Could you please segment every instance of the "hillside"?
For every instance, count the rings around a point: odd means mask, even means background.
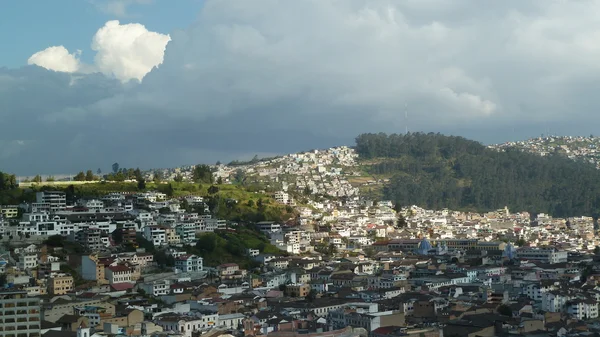
[[[277,203],[269,194],[251,190],[247,187],[234,184],[205,184],[189,182],[146,183],[145,189],[140,190],[137,183],[119,182],[94,182],[85,184],[55,184],[49,183],[29,185],[25,188],[18,188],[15,183],[8,188],[0,189],[0,204],[18,204],[22,202],[35,202],[35,192],[46,190],[57,190],[66,192],[68,200],[74,200],[83,197],[100,197],[112,192],[127,192],[134,193],[146,191],[157,190],[166,194],[170,197],[203,196],[218,218],[234,221],[249,222],[255,222],[268,220],[279,221],[286,221],[297,216],[291,207]]]
[[[490,149],[477,142],[458,137],[435,134],[412,133],[407,135],[363,134],[356,138],[356,150],[363,164],[363,169],[371,174],[390,177],[390,181],[383,186],[383,197],[405,205],[413,204],[434,209],[445,208],[483,211],[496,209],[506,206],[515,210],[549,213],[556,216],[597,215],[600,210],[600,200],[598,193],[600,186],[600,172],[593,165],[579,161],[573,161],[563,156],[549,154],[544,157],[518,150],[507,148],[502,152]]]

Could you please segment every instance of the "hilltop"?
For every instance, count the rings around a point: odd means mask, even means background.
[[[414,204],[434,209],[447,208],[483,211],[507,206],[511,208],[535,213],[542,212],[558,216],[597,215],[600,208],[600,199],[597,193],[600,187],[600,172],[593,165],[580,161],[573,161],[561,155],[540,156],[519,150],[507,148],[502,151],[495,151],[477,142],[458,137],[433,134],[412,133],[407,135],[363,134],[356,138],[356,150],[364,164],[364,169],[375,174],[386,175],[391,180],[383,187],[383,197],[404,205]]]

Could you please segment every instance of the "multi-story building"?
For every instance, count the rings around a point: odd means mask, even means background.
[[[15,218],[18,216],[18,211],[19,207],[15,205],[2,205],[4,206],[0,206],[0,215],[6,219]]]
[[[83,279],[88,280],[95,281],[99,284],[107,284],[108,282],[105,277],[105,268],[104,264],[99,261],[97,253],[92,255],[85,255],[81,257],[81,274]]]
[[[132,271],[129,267],[122,265],[117,265],[115,266],[110,266],[105,269],[106,274],[106,278],[110,284],[123,283],[132,283]]]
[[[184,272],[198,272],[203,270],[203,258],[192,254],[188,255],[179,256],[175,261],[175,267],[180,270]]]
[[[220,277],[224,279],[235,279],[242,278],[246,276],[246,270],[240,269],[238,264],[232,263],[228,263],[226,264],[222,264],[217,267],[217,271]]]
[[[101,239],[102,235],[102,231],[97,228],[93,228],[89,227],[91,228],[86,228],[76,232],[73,235],[75,241],[79,243],[90,252],[96,252],[102,250],[105,246]]]
[[[65,274],[58,274],[52,277],[51,277],[48,283],[48,290],[50,294],[55,295],[63,295],[69,292],[73,291],[74,280],[72,276]]]
[[[40,301],[36,298],[29,298],[25,291],[0,291],[0,328],[0,337],[40,337],[41,327]]]
[[[311,288],[309,284],[290,284],[285,286],[285,295],[291,297],[307,297],[311,290]]]
[[[517,250],[516,256],[518,259],[533,260],[540,261],[551,264],[567,262],[568,256],[568,252],[564,251],[559,251],[554,248],[521,248]]]
[[[33,253],[24,253],[19,256],[19,260],[17,265],[19,269],[23,270],[36,268],[38,265],[38,258],[37,254]]]
[[[195,235],[195,228],[194,223],[179,223],[181,224],[177,224],[175,228],[176,232],[180,239],[180,242],[185,243],[190,243],[194,242],[196,238]]]
[[[66,208],[66,193],[61,191],[45,191],[41,192],[36,192],[36,204],[45,204],[49,205],[50,211],[55,212]]]
[[[167,243],[166,239],[165,228],[161,226],[145,226],[144,229],[143,234],[145,239],[153,243],[154,246],[162,246],[166,244]]]
[[[219,315],[215,314],[198,316],[191,316],[168,314],[157,316],[156,324],[161,327],[166,331],[176,331],[185,337],[192,337],[192,333],[217,326],[219,322]]]
[[[140,284],[139,287],[140,288],[146,292],[146,294],[155,296],[159,296],[166,295],[170,293],[170,282],[167,280],[159,280],[157,281],[145,283]]]

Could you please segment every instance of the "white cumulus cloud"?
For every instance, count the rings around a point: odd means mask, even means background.
[[[116,20],[106,22],[104,26],[97,31],[93,38],[91,47],[96,53],[93,65],[88,65],[81,62],[79,58],[81,51],[71,53],[63,46],[53,46],[32,55],[28,60],[28,64],[35,65],[51,70],[70,73],[83,72],[99,72],[126,82],[133,79],[141,81],[146,74],[162,63],[166,46],[170,39],[169,35],[148,31],[145,26],[137,23],[123,24]]]
[[[95,66],[103,73],[112,75],[121,80],[126,81],[130,79],[137,79],[141,81],[144,76],[156,66],[160,65],[163,61],[164,52],[167,44],[170,40],[171,36],[149,31],[142,24],[125,24],[121,25],[117,20],[106,22],[104,27],[100,28],[94,36],[92,44],[92,49],[97,52],[95,59]]]
[[[49,47],[32,55],[28,60],[28,65],[36,65],[44,68],[50,70],[62,72],[76,72],[80,69],[81,65],[79,58],[81,51],[78,51],[74,53],[70,53],[63,45],[59,46],[55,46]]]

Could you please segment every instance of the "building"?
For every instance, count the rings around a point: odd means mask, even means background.
[[[74,233],[73,234],[75,241],[81,244],[85,248],[89,251],[96,252],[102,250],[105,246],[102,240],[102,233],[100,229],[96,228],[86,228],[81,230]]]
[[[36,268],[38,265],[38,258],[37,254],[33,253],[24,253],[19,256],[19,260],[17,265],[19,269],[23,270]]]
[[[40,337],[41,329],[41,324],[40,301],[36,298],[29,298],[25,291],[0,291],[0,319],[2,322],[0,332],[0,337],[13,337],[17,336],[26,337]]]
[[[311,290],[311,288],[309,284],[288,284],[290,285],[286,285],[285,290],[284,292],[286,296],[293,297],[307,297]]]
[[[54,276],[50,278],[48,285],[48,292],[53,295],[63,295],[73,291],[74,280],[72,276],[65,274],[60,274]]]
[[[36,204],[45,204],[49,206],[51,212],[56,212],[62,210],[66,208],[66,193],[61,191],[45,191],[41,192],[36,192]]]
[[[178,257],[175,261],[175,267],[183,272],[199,272],[203,270],[203,258],[197,256],[193,254],[185,255]]]
[[[132,283],[132,271],[129,267],[122,265],[117,265],[115,266],[110,266],[105,269],[106,278],[110,284],[123,283]]]
[[[257,229],[262,232],[266,234],[270,234],[272,233],[281,231],[281,225],[274,222],[268,221],[264,221],[256,224]]]
[[[192,333],[217,326],[219,321],[218,314],[204,315],[202,317],[194,316],[176,315],[170,314],[166,314],[157,317],[156,322],[158,326],[162,327],[164,331],[170,331],[177,332],[185,337],[192,337]]]
[[[217,267],[217,271],[219,275],[222,279],[230,279],[241,278],[245,276],[246,276],[246,270],[244,270],[240,269],[238,264],[232,263],[228,263],[226,264],[222,264]]]
[[[166,237],[165,229],[161,226],[147,226],[145,227],[144,228],[143,235],[145,239],[153,243],[154,246],[162,246],[167,244]]]
[[[516,256],[518,259],[539,261],[550,264],[561,263],[567,262],[568,252],[564,251],[559,251],[554,248],[521,248],[516,251]]]
[[[6,219],[19,217],[18,216],[18,211],[19,207],[15,205],[2,205],[4,206],[0,206],[0,216]]]
[[[104,264],[100,262],[97,255],[85,255],[81,257],[81,274],[83,279],[86,280],[95,281],[99,284],[104,284],[108,283],[105,277],[105,268]]]

